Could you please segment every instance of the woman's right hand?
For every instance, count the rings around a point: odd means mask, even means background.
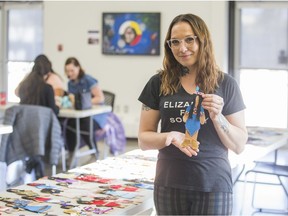
[[[165,145],[168,146],[171,144],[173,144],[175,146],[184,153],[188,156],[190,157],[195,156],[197,156],[197,151],[188,146],[189,147],[182,147],[182,144],[185,138],[185,134],[180,132],[174,131],[172,131],[168,133],[166,140]]]
[[[62,97],[58,96],[55,96],[55,101],[56,107],[57,105],[60,109],[62,105]]]
[[[70,102],[71,100],[72,107],[75,107],[75,95],[71,93],[69,93],[68,95]]]

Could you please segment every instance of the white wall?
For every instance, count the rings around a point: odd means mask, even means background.
[[[193,13],[202,17],[210,29],[214,45],[216,58],[220,67],[225,71],[227,67],[228,21],[228,3],[225,1],[174,1],[150,1],[146,2],[142,1],[125,2],[121,1],[108,1],[104,2],[100,1],[70,1],[66,2],[48,1],[44,3],[44,51],[52,61],[54,69],[67,81],[64,75],[64,63],[67,58],[71,56],[77,57],[85,71],[99,80],[101,88],[112,91],[116,93],[115,112],[122,120],[125,127],[127,137],[137,137],[138,128],[141,105],[137,99],[142,89],[147,81],[158,69],[162,68],[163,50],[163,43],[169,24],[176,15],[184,13]],[[115,56],[103,55],[101,50],[102,34],[101,28],[102,24],[102,12],[161,12],[161,56]],[[100,43],[97,45],[88,45],[87,40],[89,30],[100,30]],[[63,44],[63,51],[59,52],[57,49],[58,44]]]

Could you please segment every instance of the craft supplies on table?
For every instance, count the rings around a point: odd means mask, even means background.
[[[0,193],[0,213],[5,215],[5,212],[10,215],[40,215],[61,215],[65,214],[76,215],[89,215],[100,214],[123,215],[135,215],[153,208],[153,184],[155,172],[156,160],[156,151],[151,151],[152,155],[149,155],[149,151],[144,153],[140,150],[130,152],[118,157],[108,158],[104,160],[100,160],[84,166],[70,170],[66,173],[61,173],[51,177],[46,177],[25,185],[10,189],[5,192]]]

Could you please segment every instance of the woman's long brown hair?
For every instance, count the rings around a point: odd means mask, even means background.
[[[51,72],[51,65],[46,62],[43,58],[39,58],[37,57],[34,62],[34,66],[33,66],[32,70],[27,76],[19,85],[19,96],[21,100],[20,103],[24,104],[28,104],[39,105],[41,100],[43,89],[46,83],[44,79],[44,76]]]
[[[181,85],[180,81],[180,77],[183,76],[183,71],[185,68],[175,59],[173,54],[166,41],[171,39],[171,31],[174,25],[180,22],[184,22],[188,23],[191,27],[197,38],[199,45],[198,57],[196,73],[196,82],[199,86],[202,92],[207,93],[213,93],[218,86],[220,81],[223,80],[224,74],[220,70],[216,63],[214,55],[213,46],[210,35],[209,31],[204,21],[199,17],[193,14],[182,14],[174,18],[169,27],[168,31],[166,35],[164,46],[165,55],[163,61],[163,70],[159,71],[162,78],[162,82],[161,86],[160,93],[164,95],[173,94],[177,92]]]

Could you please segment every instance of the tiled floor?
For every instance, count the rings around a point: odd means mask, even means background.
[[[255,198],[255,206],[262,206],[275,209],[284,209],[288,210],[288,200],[285,194],[281,188],[277,186],[258,185]],[[242,201],[244,200],[242,215],[246,216],[251,215],[259,216],[261,215],[265,216],[280,215],[275,213],[254,213],[256,209],[253,209],[251,205],[252,195],[252,184],[248,183],[246,189],[245,196],[243,200],[244,182],[240,181],[235,184],[234,189],[234,200],[233,215],[241,215]],[[286,149],[280,150],[279,159],[278,157],[280,163],[288,165],[288,148]],[[138,148],[137,139],[128,139],[126,148],[126,152]],[[99,159],[103,159],[109,150],[102,142],[98,142],[98,147],[100,152]],[[93,162],[95,161],[95,157],[86,157],[80,160],[80,165],[82,165]],[[288,179],[286,179],[285,183],[288,189]],[[267,158],[269,161],[272,156],[268,154]],[[243,180],[243,177],[241,175],[240,180]],[[61,167],[59,165],[59,171],[61,171]],[[150,215],[151,211],[146,214]],[[109,153],[107,156],[111,156]],[[282,215],[288,215],[287,213]]]

